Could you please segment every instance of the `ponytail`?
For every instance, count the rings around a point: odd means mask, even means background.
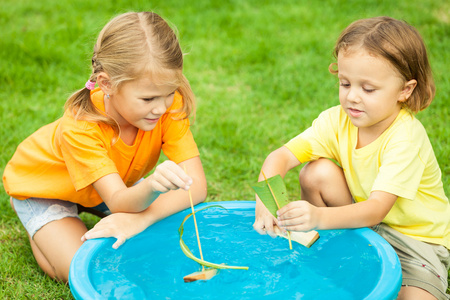
[[[119,135],[119,127],[116,121],[109,117],[95,106],[91,99],[90,94],[91,91],[86,87],[79,90],[72,94],[68,99],[65,104],[65,110],[70,112],[73,116],[75,120],[84,120],[90,122],[98,123],[102,123],[111,127],[114,131],[114,134],[117,138]]]

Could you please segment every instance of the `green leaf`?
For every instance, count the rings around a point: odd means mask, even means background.
[[[180,245],[181,249],[186,256],[191,259],[206,267],[208,267],[218,269],[243,269],[248,270],[248,267],[240,266],[230,266],[223,264],[218,264],[205,261],[194,256],[183,240],[182,237],[184,230],[184,224],[189,217],[193,215],[190,212],[184,219],[179,228]],[[214,207],[218,207],[226,210],[223,206],[217,205],[212,205],[205,207],[194,212],[196,213],[202,210],[207,209]]]
[[[278,217],[276,213],[278,209],[277,205],[267,183],[268,182],[280,206],[280,208],[289,203],[286,187],[282,178],[280,175],[275,175],[275,176],[268,178],[267,181],[261,181],[252,186],[255,191],[265,206],[271,213],[274,217]]]

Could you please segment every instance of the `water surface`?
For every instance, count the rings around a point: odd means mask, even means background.
[[[148,228],[145,232],[130,240],[117,250],[110,248],[114,240],[108,239],[105,246],[94,255],[90,263],[89,278],[97,292],[105,298],[136,299],[258,299],[262,297],[266,299],[362,299],[374,288],[380,276],[381,268],[380,259],[374,247],[352,230],[319,231],[321,237],[310,249],[294,242],[290,251],[287,239],[259,235],[251,228],[254,221],[254,209],[237,209],[225,210],[211,207],[196,214],[204,258],[210,262],[241,266],[248,266],[250,270],[220,270],[218,275],[208,281],[184,282],[183,277],[200,269],[199,264],[186,257],[179,247],[178,229],[187,212],[181,213],[168,218]],[[200,257],[198,250],[192,216],[185,224],[183,239],[195,256]]]

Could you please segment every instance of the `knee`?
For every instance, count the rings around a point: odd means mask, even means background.
[[[14,206],[13,199],[14,198],[10,197],[10,204],[12,208],[14,211],[15,212],[16,212]]]
[[[308,163],[302,168],[300,172],[299,177],[300,186],[304,189],[318,188],[319,187],[330,182],[330,180],[335,180],[338,172],[342,173],[342,170],[333,161],[323,158]]]

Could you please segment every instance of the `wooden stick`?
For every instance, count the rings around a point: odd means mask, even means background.
[[[280,209],[280,206],[270,185],[264,173],[264,171],[261,171],[263,175],[267,185],[268,185],[270,191],[276,203],[278,209]],[[288,232],[287,230],[288,235],[289,245],[289,249],[292,250],[292,243],[289,230]]]
[[[265,182],[266,182],[273,197],[276,203],[278,209],[280,209],[280,206],[271,187],[263,171],[262,170],[263,177],[264,175]]]
[[[186,276],[182,277],[184,278],[184,282],[192,282],[198,280],[208,280],[215,276],[218,272],[217,269],[206,269],[202,264],[202,271],[195,272]],[[188,191],[189,195],[190,203],[191,208],[194,221],[198,245],[200,254],[201,260],[204,260],[203,257],[201,245],[199,235],[198,228],[196,220],[194,207],[190,188]],[[184,170],[187,175],[186,169],[186,166],[184,166]]]
[[[191,192],[190,188],[188,191],[190,200],[190,204],[192,212],[194,222],[196,233],[199,250],[200,254],[201,260],[203,260],[203,256],[202,251],[201,244],[199,236],[198,228],[196,220],[194,207]],[[202,264],[202,270],[204,273],[205,269],[204,266]],[[187,175],[186,169],[186,166],[184,166],[184,170]]]
[[[314,230],[306,232],[297,232],[295,231],[291,232],[291,237],[292,241],[294,241],[308,248],[313,244],[320,237],[318,232]],[[286,238],[288,238],[283,235],[279,235],[281,237]]]
[[[186,282],[191,282],[199,280],[208,280],[215,276],[217,273],[217,269],[208,269],[201,271],[192,273],[183,277],[185,283]]]

